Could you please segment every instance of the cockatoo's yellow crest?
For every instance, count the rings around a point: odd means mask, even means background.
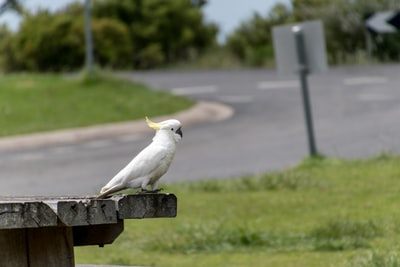
[[[162,123],[158,123],[152,122],[146,115],[145,119],[146,117],[146,122],[149,127],[157,131],[158,130],[160,130],[163,124]]]

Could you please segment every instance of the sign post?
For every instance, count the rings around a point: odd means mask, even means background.
[[[366,31],[366,44],[367,54],[368,60],[371,60],[372,54],[372,42],[371,33],[379,34],[383,34],[394,33],[400,30],[400,12],[392,11],[385,11],[383,12],[378,12],[370,15],[366,17],[365,21]]]
[[[366,18],[365,23],[368,30],[375,33],[393,33],[399,30],[400,28],[400,12],[392,11],[387,11],[383,12],[378,12],[371,15]]]
[[[279,74],[285,76],[292,76],[295,74],[299,75],[303,103],[309,151],[310,156],[314,156],[318,155],[314,132],[311,103],[308,88],[307,75],[311,73],[317,73],[327,71],[326,49],[322,23],[321,21],[309,21],[306,22],[288,25],[277,26],[272,29],[273,36],[275,57],[277,64]]]
[[[298,62],[298,66],[299,70],[298,70],[301,86],[302,95],[304,111],[307,131],[308,142],[309,148],[309,152],[312,157],[318,154],[315,142],[314,131],[310,99],[308,89],[307,75],[308,73],[307,58],[304,45],[304,41],[303,32],[301,26],[296,25],[292,27],[292,31],[295,37],[296,50],[297,54]]]

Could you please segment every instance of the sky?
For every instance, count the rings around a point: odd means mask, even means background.
[[[250,18],[254,12],[257,12],[264,16],[277,2],[288,3],[291,1],[289,0],[213,0],[209,0],[207,5],[204,9],[204,13],[206,18],[206,21],[213,22],[219,25],[220,30],[218,39],[221,43],[227,34],[233,31],[241,22]],[[44,8],[52,11],[63,7],[69,3],[77,0],[22,0],[25,7],[31,10],[36,10],[40,8]],[[17,15],[12,12],[8,12],[0,15],[0,23],[6,23],[12,30],[16,30],[18,27],[20,19]],[[79,2],[83,2],[83,0],[78,0]]]

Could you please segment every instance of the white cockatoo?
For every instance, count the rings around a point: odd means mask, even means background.
[[[97,198],[103,198],[111,194],[124,189],[130,188],[134,189],[141,188],[141,192],[158,192],[161,190],[157,188],[157,184],[162,175],[166,173],[174,157],[176,149],[176,144],[181,140],[182,136],[181,123],[175,119],[166,120],[159,123],[153,122],[146,117],[147,125],[155,130],[156,132],[151,144],[145,148],[125,167],[110,180],[101,190]],[[151,190],[147,190],[147,186],[151,185]]]

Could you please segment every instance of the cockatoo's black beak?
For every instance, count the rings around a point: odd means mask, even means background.
[[[183,135],[181,128],[180,127],[177,131],[176,129],[176,133],[180,135],[182,139]]]

